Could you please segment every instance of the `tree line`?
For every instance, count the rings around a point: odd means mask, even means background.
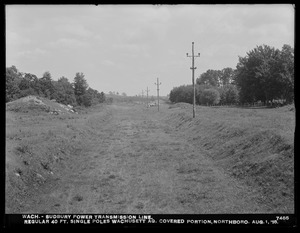
[[[248,52],[245,57],[239,57],[239,61],[235,70],[229,67],[221,70],[208,70],[200,75],[196,80],[196,104],[203,105],[218,105],[247,104],[259,102],[266,104],[279,101],[283,104],[293,103],[294,97],[294,49],[289,45],[283,45],[281,50],[275,48],[267,45],[261,45]],[[178,87],[174,87],[169,94],[170,101],[175,103],[180,102],[192,103],[193,99],[193,85],[183,85]]]
[[[36,75],[29,73],[25,73],[19,72],[15,66],[10,67],[6,68],[6,103],[29,95],[34,95],[44,97],[50,99],[54,99],[58,102],[67,105],[71,105],[76,106],[76,105],[88,107],[96,104],[105,102],[106,100],[105,94],[89,87],[83,73],[77,72],[72,83],[66,77],[62,76],[56,81],[52,79],[50,72],[46,71],[40,79]]]

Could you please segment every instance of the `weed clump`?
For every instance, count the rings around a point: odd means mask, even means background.
[[[83,197],[82,196],[77,194],[77,196],[76,194],[73,198],[73,200],[79,202],[83,200]]]
[[[17,146],[16,149],[16,151],[22,154],[29,153],[30,151],[29,146],[27,145],[20,145],[22,146]]]

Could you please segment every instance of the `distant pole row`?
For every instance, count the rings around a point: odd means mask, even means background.
[[[147,91],[146,89],[147,97],[147,109],[149,107],[148,94],[150,90],[148,89],[148,85],[147,87]]]
[[[157,83],[153,83],[157,86],[157,100],[158,112],[159,110],[159,86],[163,83],[159,82],[159,78],[157,78]],[[149,106],[149,94],[150,90],[148,89],[148,85],[146,90],[145,90],[147,94],[147,109]],[[144,98],[144,90],[142,90],[142,98]]]
[[[196,99],[195,82],[195,69],[197,69],[197,67],[195,67],[195,61],[194,61],[196,57],[200,57],[200,53],[197,55],[194,54],[194,42],[192,42],[192,55],[189,55],[189,53],[186,53],[187,57],[191,57],[192,59],[192,67],[189,68],[192,70],[192,76],[193,94],[193,118],[195,118],[195,111]],[[159,86],[162,84],[159,82],[159,78],[157,78],[157,82],[155,83],[154,83],[157,87],[157,99],[158,113],[159,111]],[[146,89],[147,95],[147,108],[149,107],[148,94],[149,90],[147,85],[147,91]],[[142,98],[143,96],[144,90],[142,90]]]
[[[195,57],[200,57],[200,53],[197,54],[199,55],[194,55],[194,42],[192,42],[192,55],[190,55],[187,53],[186,52],[187,57],[191,57],[192,59],[192,67],[189,68],[192,70],[192,75],[193,93],[193,118],[195,118],[195,106],[196,102],[195,79],[194,74],[195,76],[195,69],[197,69],[197,67],[195,67]],[[159,111],[159,86],[162,84],[159,82],[159,78],[157,78],[157,82],[155,83],[154,83],[157,87],[157,99],[158,113]],[[149,107],[148,94],[149,90],[147,85],[147,91],[146,89],[147,95],[147,108]],[[143,89],[142,92],[142,96],[143,98],[144,91]]]

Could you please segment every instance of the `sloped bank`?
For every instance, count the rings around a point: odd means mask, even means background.
[[[62,108],[58,103],[42,98],[38,98],[29,96],[6,104],[6,137],[5,156],[6,160],[5,183],[5,213],[22,213],[31,212],[32,206],[38,204],[36,196],[42,195],[49,192],[53,187],[58,185],[61,179],[67,174],[76,171],[75,165],[85,160],[84,156],[91,148],[89,144],[92,138],[98,135],[94,129],[100,126],[89,123],[89,116],[93,116],[92,113],[86,114],[74,114],[66,109]],[[96,112],[101,112],[105,121],[110,121],[110,113],[102,106],[93,110]],[[59,110],[60,114],[48,114],[55,110]]]
[[[187,108],[187,104],[179,104],[177,105],[171,105],[165,118],[169,125],[175,128],[183,137],[187,137],[192,144],[205,152],[205,154],[215,161],[216,164],[224,169],[232,176],[238,179],[261,193],[261,202],[268,205],[270,209],[277,213],[294,213],[294,137],[295,119],[294,112],[288,111],[284,108],[274,109],[249,109],[227,108],[214,108],[197,106],[197,114],[195,119],[192,118],[192,107]]]

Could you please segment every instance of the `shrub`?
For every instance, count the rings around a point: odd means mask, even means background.
[[[193,86],[191,85],[181,85],[183,86],[176,87],[171,90],[169,97],[170,101],[174,103],[183,102],[188,103],[192,103],[193,101]]]
[[[220,101],[220,95],[218,91],[218,90],[211,88],[210,89],[206,89],[202,92],[201,92],[199,96],[199,100],[200,104],[209,105],[214,105],[219,103]]]
[[[239,93],[238,92],[237,87],[231,84],[229,84],[220,88],[220,103],[223,104],[234,104],[238,102]]]

